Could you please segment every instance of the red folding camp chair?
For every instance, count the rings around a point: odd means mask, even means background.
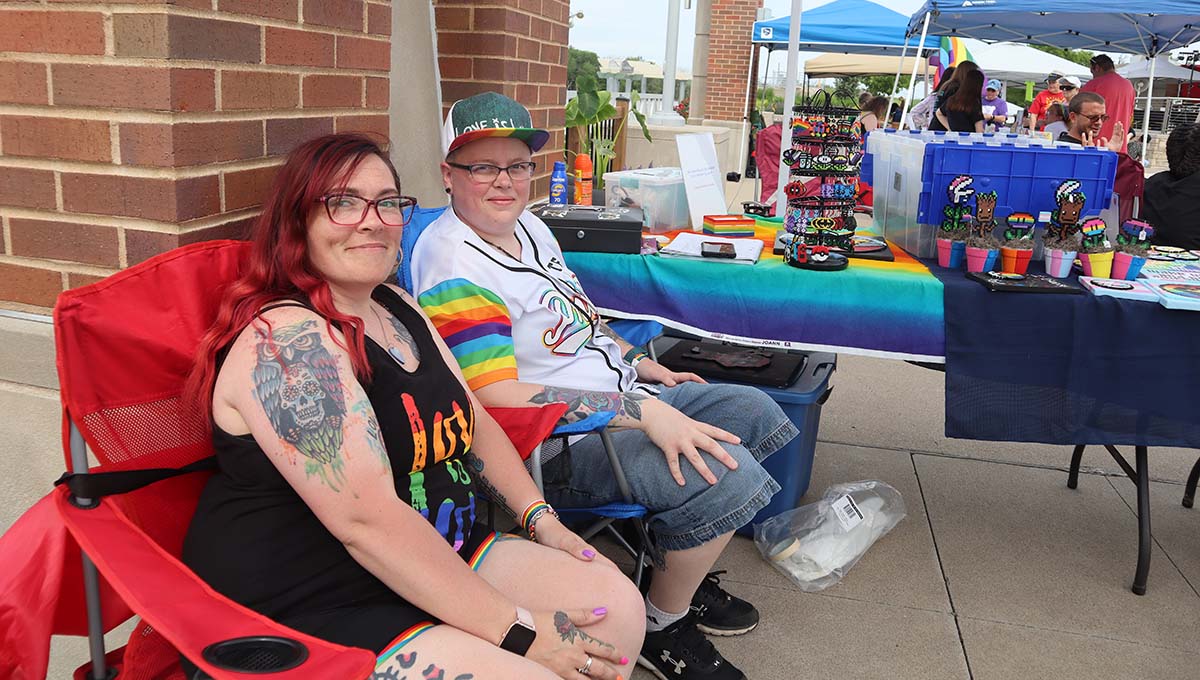
[[[63,434],[68,473],[57,487],[30,510],[0,540],[0,677],[44,678],[50,634],[88,635],[92,661],[75,672],[76,678],[107,678],[118,668],[122,678],[184,679],[180,653],[213,678],[366,678],[376,661],[371,651],[339,646],[293,631],[215,593],[179,561],[183,539],[211,467],[211,443],[200,413],[181,408],[181,391],[200,337],[214,321],[221,289],[238,275],[250,246],[245,242],[221,241],[193,245],[165,253],[90,286],[62,293],[54,310],[58,370],[64,411]],[[102,634],[136,614],[142,619],[126,647],[106,655]],[[89,470],[88,449],[100,464]]]

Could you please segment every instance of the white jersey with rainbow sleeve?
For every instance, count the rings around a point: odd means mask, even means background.
[[[620,345],[599,331],[599,315],[572,272],[566,267],[558,245],[547,226],[529,211],[522,212],[515,231],[522,248],[519,261],[485,241],[448,209],[421,236],[410,257],[415,292],[419,302],[458,361],[472,391],[506,379],[559,387],[609,392],[633,389],[637,379],[636,371],[623,360]]]

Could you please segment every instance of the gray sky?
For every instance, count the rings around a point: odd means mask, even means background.
[[[572,12],[584,12],[584,19],[577,19],[569,34],[571,47],[595,52],[601,57],[620,57],[639,56],[660,64],[664,62],[666,50],[667,0],[573,0],[571,6]],[[677,58],[679,67],[691,71],[695,24],[695,0],[692,9],[681,9],[679,44]],[[874,0],[878,3],[904,14],[912,14],[923,4],[922,0]],[[775,18],[790,15],[792,0],[765,0],[764,6],[772,11]],[[806,10],[826,4],[833,0],[805,0],[802,7]]]

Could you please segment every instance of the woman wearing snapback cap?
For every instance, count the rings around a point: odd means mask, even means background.
[[[546,131],[533,128],[528,111],[518,102],[493,92],[455,102],[448,114],[444,130],[443,182],[451,196],[451,207],[426,229],[409,256],[417,298],[458,360],[472,390],[486,406],[517,407],[558,401],[570,405],[565,421],[574,422],[598,411],[615,411],[613,440],[636,502],[651,510],[647,523],[665,557],[653,574],[645,602],[647,634],[638,663],[674,680],[741,680],[745,675],[721,656],[702,633],[728,636],[749,632],[760,620],[755,607],[725,591],[710,569],[737,529],[750,521],[780,488],[759,463],[795,437],[799,431],[772,400],[754,387],[708,384],[693,374],[675,373],[647,358],[607,328],[569,267],[547,225],[527,210],[534,168],[531,157],[550,137]],[[572,441],[566,451],[544,462],[545,492],[550,503],[585,506],[621,501],[621,493],[597,434]]]

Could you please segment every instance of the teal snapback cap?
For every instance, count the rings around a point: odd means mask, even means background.
[[[513,137],[525,142],[533,152],[539,150],[549,140],[549,131],[534,128],[529,111],[517,101],[495,92],[486,92],[455,102],[450,108],[443,127],[443,145],[447,155],[471,141],[489,137]]]

